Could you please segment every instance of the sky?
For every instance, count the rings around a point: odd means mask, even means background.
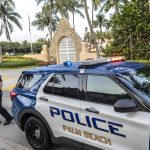
[[[20,21],[23,27],[23,29],[22,31],[18,29],[18,28],[14,26],[14,31],[11,35],[12,41],[17,41],[22,42],[20,41],[26,40],[30,41],[29,27],[28,14],[29,14],[31,22],[34,20],[35,20],[35,13],[40,12],[41,10],[41,6],[37,6],[35,0],[14,0],[14,1],[16,5],[16,10],[22,17],[22,19]],[[80,16],[76,15],[75,18],[75,27],[78,34],[82,37],[83,37],[85,28],[86,27],[88,26],[87,23],[86,19],[82,19]],[[42,32],[37,30],[36,29],[35,27],[31,26],[32,38],[33,41],[35,41],[40,38],[45,38],[45,36],[47,33],[47,31]],[[6,39],[5,35],[3,35],[0,37],[0,41],[5,41]],[[69,21],[72,27],[72,15],[70,15],[70,17]]]

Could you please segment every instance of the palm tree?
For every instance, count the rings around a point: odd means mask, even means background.
[[[17,26],[21,31],[22,29],[22,27],[19,21],[20,18],[21,20],[21,18],[20,14],[14,11],[14,8],[15,6],[12,0],[2,0],[0,3],[0,22],[1,20],[0,34],[1,36],[4,32],[5,34],[7,39],[11,42],[11,37],[10,35],[14,30],[13,24]]]
[[[51,35],[50,39],[50,43],[51,43],[52,37],[52,20],[53,14],[54,4],[54,0],[36,0],[37,4],[38,5],[43,2],[43,4],[44,2],[43,7],[49,7],[49,13],[50,21],[49,26],[50,32],[49,30],[50,33],[50,37]]]
[[[73,15],[73,27],[74,25],[74,13],[76,13],[83,17],[85,16],[79,11],[81,10],[78,10],[84,6],[82,5],[77,1],[75,0],[63,0],[65,1],[59,0],[36,0],[37,4],[39,4],[43,2],[43,8],[46,7],[50,7],[47,9],[47,13],[49,9],[49,14],[47,14],[47,17],[49,17],[49,30],[51,33],[51,38],[50,38],[52,41],[52,31],[55,31],[51,28],[55,27],[53,26],[56,21],[57,20],[52,18],[55,17],[53,18],[58,18],[57,15],[58,15],[62,17],[66,17],[65,18],[69,19],[69,13],[70,11]]]
[[[100,36],[101,34],[100,38],[101,36],[101,52],[103,48],[103,33],[102,28],[107,26],[108,22],[107,18],[106,20],[105,17],[102,13],[101,15],[101,10],[97,16],[96,14],[96,19],[98,20],[94,21],[94,26],[95,28],[99,27],[100,31]]]
[[[67,4],[69,12],[71,12],[73,17],[73,27],[75,30],[75,14],[77,14],[81,16],[83,19],[84,17],[84,16],[82,12],[79,10],[83,8],[83,6],[79,1],[73,0],[66,0],[68,1],[65,1],[69,3]]]
[[[15,8],[15,2],[14,4],[13,0],[6,0],[8,1],[4,0],[2,0],[0,1],[0,5],[1,5],[5,3],[5,4],[5,5],[9,6],[13,6],[11,7]],[[8,2],[6,3],[4,2]]]
[[[66,1],[59,0],[55,0],[54,5],[54,9],[56,13],[61,15],[61,16],[66,18],[69,19],[69,12],[71,12],[73,16],[73,26],[75,29],[75,22],[74,24],[75,17],[74,19],[75,13],[78,14],[83,18],[84,18],[84,16],[80,10],[79,9],[83,8],[83,5],[76,0],[64,0]]]
[[[23,49],[26,51],[24,52],[26,55],[27,51],[27,48],[30,47],[30,42],[29,44],[27,40],[23,40],[25,41],[22,41]]]
[[[50,38],[52,41],[52,33],[55,32],[58,26],[58,22],[59,18],[56,18],[58,17],[53,15],[52,20],[51,19],[49,14],[49,10],[50,9],[46,8],[50,6],[44,6],[42,10],[42,12],[36,13],[35,18],[36,16],[36,20],[33,21],[32,24],[34,26],[38,29],[36,30],[40,30],[42,31],[46,28],[47,28],[49,32]],[[51,32],[50,26],[51,20],[52,22],[52,30]]]
[[[94,11],[97,11],[98,10],[98,6],[100,6],[100,5],[103,0],[92,0],[92,23],[93,25],[94,15]]]
[[[91,35],[91,39],[92,43],[96,49],[97,58],[99,58],[100,57],[99,52],[98,44],[96,40],[96,36],[94,32],[93,26],[91,21],[90,18],[88,10],[87,0],[81,0],[84,6],[84,8],[87,20],[90,30]]]
[[[62,17],[69,18],[69,16],[68,9],[66,4],[66,0],[65,1],[57,0],[36,0],[37,4],[40,5],[38,4],[43,3],[43,7],[44,9],[47,8],[47,12],[48,12],[50,13],[45,15],[49,18],[48,20],[49,24],[48,28],[50,33],[51,38],[50,36],[50,43],[51,45],[52,35],[53,30],[54,32],[53,28],[54,30],[54,25],[56,25],[56,18],[58,18],[57,15],[58,14],[62,16]],[[55,19],[52,18],[55,17]]]
[[[69,10],[68,12],[69,7],[68,2],[67,0],[64,1],[60,0],[55,0],[54,5],[54,12],[55,14],[59,14],[61,17],[69,19],[69,12],[68,14]]]
[[[118,14],[119,13],[119,9],[122,3],[123,4],[127,4],[128,2],[128,0],[104,0],[105,2],[102,8],[102,10],[105,10],[107,12],[112,8],[116,9],[115,10],[115,14]]]

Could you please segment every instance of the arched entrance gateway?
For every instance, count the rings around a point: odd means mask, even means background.
[[[62,63],[66,61],[70,61],[75,62],[77,58],[76,54],[75,45],[71,38],[66,36],[67,37],[64,37],[60,40],[59,45],[59,62]]]
[[[60,21],[59,26],[56,32],[55,33],[51,43],[51,45],[49,53],[51,58],[54,58],[56,63],[62,63],[66,61],[70,61],[75,62],[80,60],[80,54],[82,50],[82,41],[81,39],[75,31],[70,25],[67,19],[62,18]]]

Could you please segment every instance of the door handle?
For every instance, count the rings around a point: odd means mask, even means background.
[[[99,111],[94,108],[86,108],[85,110],[92,113],[99,114]]]
[[[48,101],[48,100],[44,95],[43,97],[39,97],[39,99],[44,101]]]

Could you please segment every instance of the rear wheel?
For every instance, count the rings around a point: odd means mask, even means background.
[[[39,150],[48,150],[50,144],[52,143],[48,133],[47,130],[43,124],[38,118],[34,117],[30,117],[27,121],[25,125],[25,132],[27,139],[29,143],[34,149]]]

